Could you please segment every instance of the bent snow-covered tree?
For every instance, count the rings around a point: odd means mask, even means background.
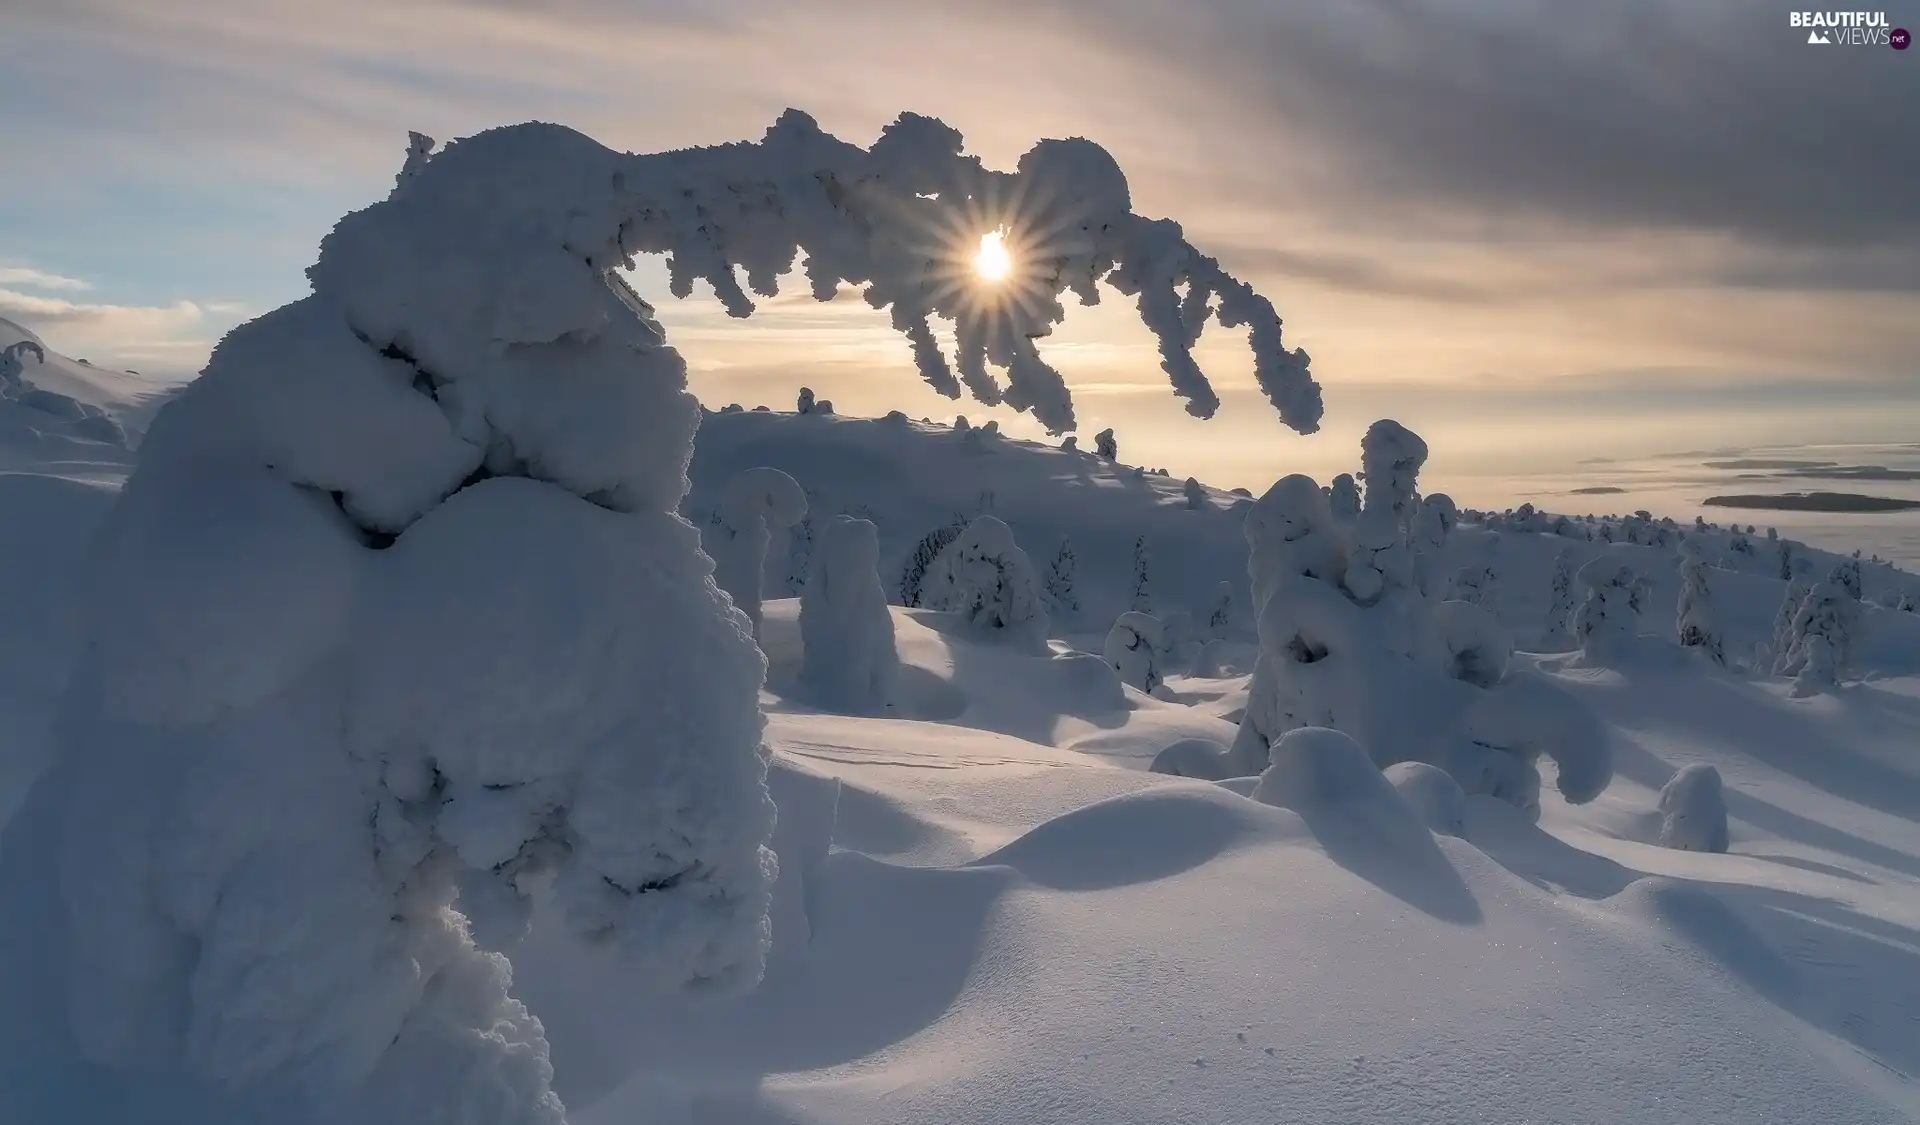
[[[765,561],[774,530],[784,531],[798,524],[809,512],[805,491],[791,476],[777,469],[761,466],[744,470],[728,483],[717,510],[720,523],[706,536],[705,549],[715,562],[714,576],[717,584],[731,596],[736,606],[749,618],[754,636],[758,637],[761,621]]]
[[[1166,640],[1163,623],[1157,618],[1145,612],[1131,611],[1120,614],[1111,628],[1103,644],[1103,657],[1116,672],[1123,683],[1150,694],[1165,679],[1161,659]]]
[[[482,948],[524,926],[533,883],[550,887],[557,923],[666,982],[751,983],[766,950],[772,818],[757,697],[766,662],[716,586],[695,529],[677,517],[700,409],[650,307],[615,272],[639,254],[665,254],[673,295],[704,279],[734,317],[755,309],[740,281],[767,297],[801,254],[816,298],[856,284],[907,340],[919,374],[938,391],[1029,411],[1051,433],[1076,428],[1070,394],[1036,347],[1062,317],[1064,290],[1092,303],[1102,280],[1134,300],[1188,413],[1210,417],[1219,401],[1191,354],[1206,321],[1248,329],[1257,381],[1290,427],[1313,432],[1323,409],[1304,354],[1284,348],[1273,305],[1186,242],[1177,223],[1134,215],[1124,175],[1105,151],[1088,140],[1041,141],[1009,173],[986,169],[940,121],[906,114],[864,149],[789,111],[759,141],[652,155],[620,154],[562,126],[531,124],[488,131],[444,148],[416,135],[391,196],[339,221],[308,272],[312,294],[231,332],[200,379],[162,411],[99,539],[86,580],[88,658],[71,686],[59,762],[33,795],[46,838],[8,843],[41,848],[66,887],[58,928],[67,1009],[47,1011],[136,1103],[151,1058],[181,1059],[167,1074],[272,1104],[275,1120],[560,1122],[541,1025],[510,994],[506,959]],[[999,286],[976,285],[970,262],[983,232],[1002,228],[1018,268]],[[950,365],[931,325],[950,320],[957,345]]]

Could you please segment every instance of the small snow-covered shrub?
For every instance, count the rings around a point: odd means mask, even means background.
[[[802,683],[815,703],[829,709],[856,714],[877,714],[890,703],[899,665],[892,620],[878,573],[878,537],[873,522],[840,515],[823,526],[813,566],[800,600],[799,622],[804,652]]]
[[[1069,434],[1063,437],[1059,448],[1064,452],[1071,453],[1079,453],[1076,435]]]
[[[1187,508],[1191,510],[1208,510],[1210,506],[1205,488],[1200,483],[1197,478],[1189,477],[1184,481],[1183,490]]]
[[[968,434],[972,428],[971,423],[965,415],[958,415],[955,419],[952,427],[955,433],[964,436]]]
[[[1680,574],[1682,586],[1678,601],[1676,626],[1679,644],[1683,647],[1697,649],[1715,664],[1724,666],[1726,662],[1723,634],[1715,611],[1707,566],[1697,539],[1690,537],[1683,541]]]
[[[812,412],[821,415],[830,416],[835,413],[832,400],[826,399],[820,399],[816,403]]]
[[[1109,461],[1117,459],[1117,442],[1112,428],[1106,428],[1095,435],[1096,447],[1096,456]]]
[[[1724,854],[1729,848],[1729,826],[1722,779],[1717,769],[1709,764],[1697,763],[1682,767],[1661,790],[1658,803],[1661,820],[1658,842],[1665,847],[1682,850]]]
[[[749,620],[754,636],[759,636],[765,562],[773,531],[790,529],[808,513],[806,493],[792,477],[780,470],[762,466],[744,470],[728,484],[717,510],[721,522],[718,535],[711,536],[705,548],[715,561],[714,578]]]
[[[977,517],[937,556],[927,573],[921,603],[931,608],[956,613],[972,623],[1006,636],[1020,647],[1037,654],[1046,652],[1049,623],[1038,580],[1028,556],[1017,546],[1011,528],[994,516]]]
[[[1166,637],[1161,620],[1143,612],[1126,612],[1118,617],[1104,641],[1102,656],[1119,676],[1122,682],[1150,694],[1164,679],[1162,664]]]
[[[810,388],[802,386],[798,392],[796,406],[796,412],[801,415],[805,415],[814,412],[817,404],[814,391]]]
[[[1402,762],[1389,767],[1384,772],[1385,778],[1398,792],[1424,824],[1433,832],[1458,837],[1465,831],[1465,795],[1459,784],[1445,771],[1421,762]]]

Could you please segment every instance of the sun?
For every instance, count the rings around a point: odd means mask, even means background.
[[[998,282],[1008,277],[1012,271],[1013,263],[1005,244],[1004,231],[994,230],[981,235],[979,249],[974,262],[976,272],[980,279],[990,282]]]

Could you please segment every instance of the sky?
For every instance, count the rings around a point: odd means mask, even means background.
[[[320,238],[340,215],[385,196],[412,128],[445,140],[524,119],[559,121],[630,152],[757,138],[785,106],[804,108],[837,135],[865,145],[903,109],[946,119],[990,165],[1007,169],[1038,138],[1085,135],[1110,148],[1128,174],[1136,211],[1180,220],[1190,240],[1271,297],[1327,392],[1327,424],[1311,438],[1285,430],[1253,386],[1242,342],[1216,329],[1199,352],[1224,401],[1214,420],[1190,420],[1167,390],[1150,338],[1121,300],[1073,313],[1043,349],[1072,386],[1084,428],[1115,427],[1125,460],[1256,489],[1283,472],[1349,470],[1367,423],[1391,415],[1427,435],[1441,475],[1517,473],[1600,455],[1779,443],[1920,440],[1920,50],[1807,44],[1784,6],[1750,0],[1635,0],[1583,5],[1477,0],[977,0],[967,3],[789,0],[329,0],[10,0],[0,8],[0,128],[9,158],[0,179],[0,316],[26,324],[62,352],[153,374],[190,375],[226,328],[301,295]],[[799,286],[743,322],[727,319],[706,293],[674,301],[658,263],[642,263],[634,283],[656,303],[704,401],[788,406],[803,383],[847,412],[998,418],[1011,434],[1038,436],[1030,419],[936,397],[916,379],[905,342],[857,298],[816,305]],[[1886,22],[1920,29],[1920,0],[1904,0]]]

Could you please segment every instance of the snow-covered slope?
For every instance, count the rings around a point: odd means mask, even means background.
[[[1154,753],[1186,738],[1231,743],[1248,677],[1172,677],[1156,698],[1122,686],[1097,654],[1106,626],[1136,598],[1136,540],[1143,540],[1154,607],[1203,614],[1223,580],[1245,597],[1247,551],[1232,493],[1190,510],[1181,483],[1059,450],[911,422],[749,413],[708,416],[699,436],[687,512],[699,524],[740,469],[773,465],[808,489],[815,522],[843,512],[874,520],[889,592],[921,536],[988,507],[1045,568],[1062,538],[1074,547],[1079,602],[1043,654],[996,642],[948,613],[892,608],[900,668],[891,712],[875,718],[828,714],[808,705],[790,549],[774,543],[761,630],[781,863],[768,979],[749,995],[727,1001],[669,993],[542,917],[512,955],[515,992],[546,1026],[558,1090],[575,1125],[799,1125],[1360,1122],[1903,1122],[1920,1113],[1920,615],[1866,605],[1858,661],[1867,680],[1803,700],[1783,680],[1712,667],[1653,637],[1635,662],[1592,669],[1560,654],[1516,658],[1591,706],[1605,723],[1617,776],[1597,801],[1573,808],[1546,791],[1538,825],[1489,798],[1469,798],[1461,837],[1431,834],[1358,801],[1290,811],[1242,798],[1239,789],[1145,772]],[[0,1121],[237,1125],[257,1118],[161,1062],[143,1086],[78,1062],[57,977],[66,966],[51,931],[19,913],[0,923]],[[0,729],[13,793],[33,772],[74,645],[64,584],[112,491],[42,473],[0,478],[0,521],[33,532],[0,557]],[[1677,553],[1473,524],[1452,536],[1445,566],[1494,569],[1494,607],[1524,649],[1544,626],[1555,557],[1623,553],[1653,580],[1641,627],[1671,636]],[[1718,611],[1740,660],[1768,635],[1784,588],[1764,542],[1749,556],[1719,530],[1706,532]],[[1726,855],[1659,848],[1658,792],[1680,766],[1713,764],[1724,778],[1732,844]],[[46,835],[19,823],[0,836],[0,902],[59,910],[53,858],[16,845]],[[1918,586],[1903,572],[1868,569],[1868,597]],[[1820,574],[1839,559],[1806,552]]]
[[[109,371],[65,356],[46,347],[35,333],[11,321],[0,318],[0,354],[13,347],[22,385],[16,393],[0,395],[0,471],[58,472],[97,480],[123,476],[132,459],[130,453],[155,411],[177,387],[130,372]]]

